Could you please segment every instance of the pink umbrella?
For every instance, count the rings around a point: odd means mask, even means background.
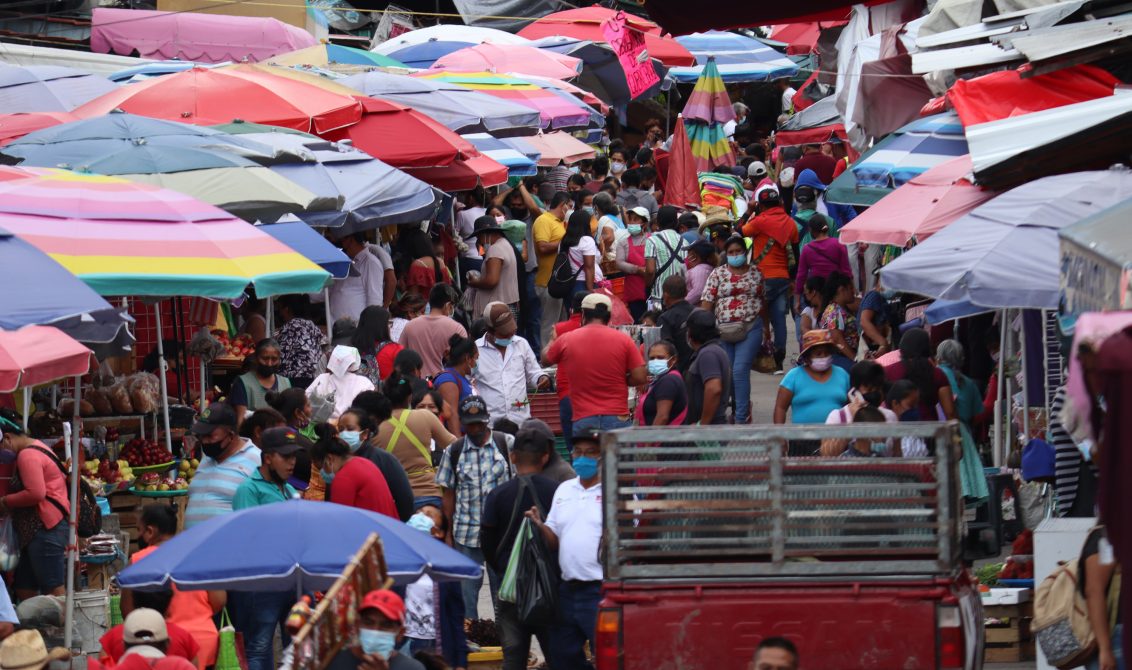
[[[685,207],[691,204],[699,205],[701,201],[698,174],[692,150],[685,128],[683,114],[678,116],[671,142],[664,196],[664,204]]]
[[[433,69],[448,69],[470,71],[487,71],[541,76],[556,79],[568,79],[576,77],[581,73],[582,63],[581,59],[525,45],[508,45],[485,43],[458,50],[440,58],[432,65]]]
[[[595,158],[595,149],[567,133],[559,131],[520,138],[514,143],[528,145],[541,154],[538,160],[539,167],[552,167],[560,164],[571,165],[579,161]]]
[[[914,239],[920,242],[998,194],[973,185],[969,179],[972,169],[970,155],[963,155],[938,165],[915,177],[880,200],[840,230],[839,239],[844,243],[864,242],[902,247]]]
[[[20,388],[36,386],[64,378],[84,375],[89,371],[92,351],[54,327],[40,326],[28,326],[16,331],[0,331],[0,393],[10,393]]]

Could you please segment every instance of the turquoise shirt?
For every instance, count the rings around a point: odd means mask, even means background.
[[[232,503],[232,510],[239,510],[279,502],[284,502],[299,498],[298,491],[289,484],[284,484],[283,489],[278,485],[263,478],[261,471],[257,468],[238,488]]]

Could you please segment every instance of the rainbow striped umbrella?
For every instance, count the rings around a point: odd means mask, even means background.
[[[520,104],[539,112],[542,128],[549,130],[565,130],[584,129],[590,127],[592,117],[601,115],[584,102],[549,85],[513,76],[488,72],[464,72],[445,70],[415,72],[414,77],[446,82],[484,93]]]
[[[44,252],[103,296],[197,296],[224,299],[238,298],[250,284],[254,286],[259,297],[321,291],[331,278],[328,272],[254,226],[182,193],[116,178],[61,170],[28,168],[37,177],[0,183],[0,226]]]
[[[697,170],[701,172],[709,171],[719,164],[733,165],[736,159],[724,131],[724,124],[735,119],[734,111],[713,57],[709,57],[683,111],[686,130]]]

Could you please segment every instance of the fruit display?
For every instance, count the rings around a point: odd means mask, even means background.
[[[1034,566],[1031,556],[1026,556],[1018,555],[1009,557],[1006,561],[998,575],[998,580],[1013,579],[1034,579]]]
[[[190,481],[195,474],[199,465],[199,460],[194,458],[192,459],[184,459],[179,462],[178,469],[179,477],[182,477]]]
[[[93,490],[106,493],[128,488],[135,477],[129,462],[123,459],[112,461],[106,458],[99,460],[87,460],[84,464],[84,477]]]
[[[185,477],[170,478],[172,477],[163,477],[157,473],[144,473],[135,480],[133,488],[137,491],[150,492],[188,491],[189,483]]]
[[[255,343],[250,335],[246,333],[239,335],[233,339],[229,337],[228,332],[218,329],[211,331],[212,336],[216,338],[224,348],[225,352],[221,358],[237,359],[242,360],[246,357],[254,353]]]
[[[126,460],[131,467],[146,467],[171,463],[174,459],[172,454],[162,446],[158,446],[155,442],[141,438],[136,438],[125,444],[120,453],[120,457]]]

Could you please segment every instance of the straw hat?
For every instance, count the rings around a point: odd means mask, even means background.
[[[726,208],[715,206],[704,208],[704,212],[705,217],[700,225],[701,236],[708,227],[721,224],[730,226],[732,222],[730,211]]]
[[[62,648],[54,648],[49,653],[41,635],[37,630],[21,630],[15,632],[0,644],[0,670],[39,670],[53,661],[70,659],[70,652]]]
[[[830,330],[826,329],[815,329],[804,332],[801,349],[799,353],[799,357],[803,356],[813,348],[824,345],[834,346],[832,334]]]

